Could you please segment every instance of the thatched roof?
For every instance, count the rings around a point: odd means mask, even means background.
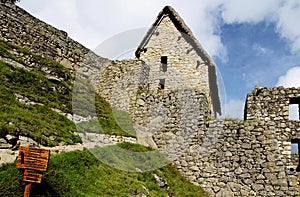
[[[170,6],[166,6],[159,14],[156,19],[152,26],[148,31],[140,44],[137,49],[135,53],[135,55],[138,59],[140,56],[140,54],[148,43],[148,42],[161,21],[164,16],[168,15],[171,20],[174,24],[177,29],[184,35],[183,37],[192,45],[194,49],[204,62],[208,65],[209,75],[209,83],[212,100],[214,113],[219,113],[221,116],[221,107],[219,95],[217,79],[216,70],[216,65],[198,41],[194,36],[192,32],[188,27],[183,20],[174,9]]]

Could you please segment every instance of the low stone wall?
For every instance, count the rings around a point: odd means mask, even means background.
[[[84,150],[96,147],[101,147],[113,145],[124,142],[136,143],[136,139],[131,137],[118,136],[114,135],[101,134],[89,133],[77,133],[81,138],[83,142],[82,144],[78,144],[70,145],[60,144],[59,146],[51,147],[45,147],[40,145],[36,142],[28,137],[21,136],[15,137],[17,136],[11,136],[9,135],[5,137],[10,141],[14,140],[16,141],[15,145],[8,142],[0,137],[0,165],[4,163],[13,163],[18,155],[18,150],[19,146],[30,146],[41,147],[46,148],[50,150],[51,154],[56,154],[78,150]]]
[[[181,152],[188,146],[193,143],[194,143],[197,138],[198,132],[201,132],[201,126],[208,117],[210,117],[210,109],[206,106],[208,106],[207,96],[194,90],[183,90],[181,91],[153,93],[149,92],[144,92],[137,95],[135,100],[131,100],[129,113],[133,120],[137,133],[138,141],[141,140],[147,145],[146,141],[151,141],[152,137],[155,142],[155,147],[159,148],[159,150],[165,153],[172,158],[178,155],[178,150],[182,148]]]

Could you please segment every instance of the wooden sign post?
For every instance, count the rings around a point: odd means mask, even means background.
[[[26,182],[25,192],[24,193],[24,197],[29,197],[32,184],[33,183],[41,183],[42,176],[42,172],[44,172],[47,170],[49,158],[50,156],[50,150],[40,148],[30,147],[21,146],[19,150],[19,154],[17,160],[16,167],[22,169],[24,169],[23,181]]]

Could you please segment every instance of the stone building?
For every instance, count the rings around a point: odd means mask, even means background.
[[[219,97],[216,71],[216,67],[213,61],[199,43],[185,23],[175,10],[171,6],[166,6],[159,14],[151,27],[146,34],[135,53],[136,57],[137,58],[144,61],[150,67],[149,78],[149,88],[151,92],[159,89],[165,92],[168,92],[172,90],[184,90],[189,89],[196,90],[203,93],[207,96],[210,109],[213,117],[218,113],[221,114],[220,100]]]
[[[168,149],[171,147],[165,146],[166,142],[161,140],[166,134],[174,140],[180,136],[184,138],[195,138],[201,124],[205,120],[215,118],[217,114],[221,114],[221,109],[216,72],[216,66],[212,60],[194,36],[191,31],[173,8],[167,5],[159,14],[155,21],[142,40],[135,53],[135,59],[130,60],[114,61],[102,72],[97,90],[100,94],[109,101],[114,109],[128,112],[133,121],[139,143],[155,147]],[[170,140],[169,144],[173,144]]]

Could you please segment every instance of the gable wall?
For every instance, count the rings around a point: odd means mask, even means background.
[[[164,17],[145,47],[147,51],[141,53],[140,59],[146,62],[145,63],[150,65],[150,77],[149,75],[150,90],[154,92],[158,90],[159,84],[159,79],[165,79],[165,91],[174,90],[194,89],[206,94],[208,97],[210,108],[212,110],[209,86],[208,71],[208,66],[204,62],[197,54],[193,47],[188,43],[186,39],[190,39],[187,35],[179,33],[170,18],[167,16]],[[161,68],[161,56],[168,56],[168,70],[164,73]]]

